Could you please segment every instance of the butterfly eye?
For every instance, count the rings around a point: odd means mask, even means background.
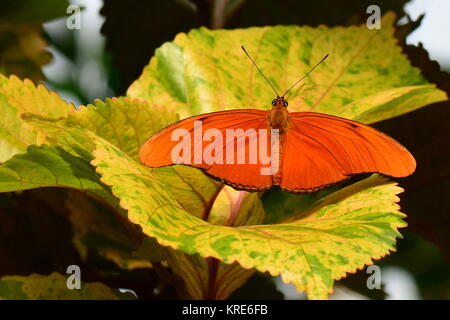
[[[288,105],[288,103],[285,99],[283,102],[284,107],[287,107]]]
[[[272,102],[272,106],[275,106],[277,103],[277,99],[274,99]]]

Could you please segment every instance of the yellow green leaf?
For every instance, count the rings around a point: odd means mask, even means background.
[[[116,146],[139,162],[139,150],[145,141],[162,128],[178,120],[178,115],[169,108],[164,108],[158,105],[153,105],[147,101],[125,98],[108,99],[104,102],[97,100],[94,105],[83,106],[76,112],[70,115],[63,126],[70,124],[78,126],[84,129],[88,129]],[[198,175],[198,170],[188,167],[169,167],[155,170],[155,174],[165,181],[166,186],[176,197],[178,201],[186,210],[197,213],[199,217],[213,205],[210,201],[218,190],[221,184],[202,174]],[[59,132],[56,136],[60,136]]]
[[[81,289],[68,289],[67,284],[67,277],[55,272],[47,276],[35,274],[28,276],[5,276],[0,279],[0,299],[9,300],[107,300],[132,299],[135,297],[129,293],[122,293],[103,284],[98,282],[89,283],[81,282]]]
[[[180,251],[167,248],[165,249],[167,262],[172,271],[183,281],[186,292],[182,293],[188,298],[193,299],[226,299],[235,290],[244,284],[255,271],[254,269],[244,269],[237,263],[227,264],[223,263],[219,260],[212,258],[205,259],[197,254],[189,255]],[[205,220],[212,224],[232,227],[259,224],[263,221],[265,213],[258,194],[235,190],[230,187],[225,186],[215,198],[214,204]]]
[[[107,99],[103,101],[97,99],[93,105],[84,106],[80,106],[78,110],[70,115],[66,121],[70,124],[75,125],[91,131],[97,135],[112,143],[132,157],[137,160],[139,159],[139,150],[146,140],[156,132],[166,126],[178,120],[178,115],[169,109],[171,108],[165,108],[143,101],[137,99],[121,98]]]
[[[35,130],[45,135],[47,143],[55,146],[30,147],[27,154],[15,156],[0,167],[0,191],[3,192],[50,186],[74,188],[84,191],[99,200],[105,201],[113,208],[117,207],[116,199],[109,193],[109,188],[101,183],[88,162],[93,159],[91,154],[95,146],[88,133],[95,134],[106,139],[123,150],[137,161],[140,144],[158,130],[176,120],[177,116],[172,112],[150,105],[144,101],[126,99],[108,99],[104,102],[99,100],[93,105],[82,107],[65,117],[50,118],[40,114],[24,113],[21,120]],[[221,184],[204,175],[199,175],[196,169],[184,167],[180,168],[171,167],[160,170],[151,170],[159,179],[165,182],[165,188],[175,195],[177,204],[194,214],[200,217],[209,211],[220,188]],[[127,242],[118,241],[113,245],[101,247],[95,245],[100,254],[125,268],[133,268],[141,266],[149,266],[149,262],[141,257],[142,254],[148,255],[149,249],[142,252],[132,251]],[[79,230],[81,238],[94,235],[99,236],[98,230]],[[82,241],[79,237],[76,241],[81,253],[86,258],[87,248],[83,246]],[[74,223],[83,218],[76,214]],[[88,227],[99,225],[91,222]],[[99,246],[104,242],[96,241]],[[110,216],[105,219],[115,219]],[[95,219],[93,214],[90,218]],[[105,238],[104,232],[101,236]]]
[[[24,121],[21,117],[24,113],[29,113],[50,118],[58,118],[65,117],[71,112],[75,110],[74,107],[63,100],[55,92],[50,92],[42,85],[35,86],[31,81],[27,80],[23,81],[14,76],[7,78],[0,74],[0,112],[2,116],[0,119],[0,163],[4,162],[16,154],[25,152],[27,146],[34,144],[39,144],[45,142],[45,135],[36,130]]]
[[[25,154],[18,154],[0,166],[0,192],[7,192],[46,187],[59,187],[74,188],[82,191],[114,208],[117,207],[117,201],[110,192],[109,188],[100,182],[99,176],[85,160],[74,156],[59,147],[42,145],[44,146],[30,146]]]
[[[128,98],[108,99],[104,102],[97,100],[94,105],[83,107],[72,113],[66,118],[59,119],[49,118],[31,113],[27,113],[22,116],[28,124],[46,135],[46,143],[57,145],[75,156],[80,157],[87,161],[93,160],[91,154],[95,147],[87,132],[88,130],[105,139],[125,152],[134,159],[138,161],[138,154],[141,144],[158,130],[177,120],[177,115],[171,111],[162,109],[147,102]],[[147,168],[165,182],[165,188],[175,195],[176,201],[187,210],[201,218],[211,207],[222,184],[202,174],[198,175],[198,170],[190,167],[168,167],[154,170]]]
[[[139,79],[129,87],[128,96],[144,99],[175,109],[183,116],[234,108],[269,108],[275,94],[239,47],[244,46],[275,87],[280,95],[327,54],[331,56],[304,80],[305,87],[296,96],[296,90],[288,94],[289,111],[315,111],[363,121],[367,123],[378,121],[405,113],[434,102],[446,100],[446,94],[427,82],[421,75],[419,69],[413,68],[399,46],[394,36],[395,17],[391,13],[383,17],[381,29],[368,29],[367,25],[329,28],[322,25],[316,28],[293,26],[260,27],[232,30],[210,30],[203,28],[193,30],[186,34],[180,32],[172,42],[166,43],[159,48]]]
[[[257,224],[262,223],[265,217],[265,211],[264,209],[258,193],[250,193],[243,191],[238,191],[228,186],[224,186],[220,191],[216,198],[208,216],[205,220],[211,224],[227,226],[239,226]]]
[[[144,233],[157,239],[160,244],[181,250],[188,254],[198,254],[203,257],[213,257],[229,264],[237,261],[244,269],[252,268],[275,275],[281,275],[285,282],[293,282],[298,290],[305,290],[311,299],[325,299],[332,290],[333,281],[342,277],[348,272],[353,272],[394,250],[395,240],[400,235],[396,229],[407,225],[402,221],[403,214],[398,211],[397,198],[396,194],[403,190],[395,184],[375,176],[342,189],[322,199],[308,211],[306,216],[298,216],[292,221],[280,224],[264,225],[248,225],[232,227],[211,224],[192,215],[177,204],[173,196],[164,189],[164,182],[159,180],[147,169],[107,142],[96,139],[97,147],[93,163],[101,175],[104,183],[111,186],[113,194],[120,199],[121,206],[127,210],[129,220],[141,226]]]

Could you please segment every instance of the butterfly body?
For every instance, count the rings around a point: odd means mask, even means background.
[[[274,142],[279,144],[276,146],[271,146],[275,149],[279,150],[279,164],[282,165],[283,157],[283,150],[286,132],[289,132],[291,118],[288,109],[287,111],[288,102],[284,98],[278,97],[272,101],[272,108],[268,112],[268,125],[270,129],[274,129],[279,130],[279,140]],[[282,176],[282,171],[277,171],[273,176],[273,185],[278,186],[280,185]]]
[[[289,130],[290,124],[290,117],[289,112],[286,107],[282,104],[277,104],[271,108],[268,112],[268,124],[271,129],[277,129],[281,131],[283,133]]]

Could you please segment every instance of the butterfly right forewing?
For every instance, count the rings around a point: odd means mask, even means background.
[[[291,127],[286,136],[286,144],[283,156],[282,179],[279,187],[292,192],[309,192],[343,180],[352,174],[365,173],[379,173],[394,177],[403,177],[409,175],[415,170],[416,164],[412,155],[401,145],[393,139],[373,128],[357,122],[325,114],[309,112],[296,112],[290,113],[291,119]]]

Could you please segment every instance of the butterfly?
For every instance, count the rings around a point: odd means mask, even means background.
[[[416,166],[415,159],[408,150],[392,138],[377,130],[361,123],[343,118],[316,112],[289,112],[286,94],[329,56],[327,55],[281,96],[262,72],[243,46],[241,47],[276,94],[271,110],[243,109],[222,111],[203,114],[187,118],[174,123],[159,131],[144,143],[140,150],[140,161],[150,167],[160,167],[182,164],[201,169],[207,175],[236,189],[253,192],[266,190],[275,186],[292,193],[304,193],[313,192],[347,179],[353,175],[363,173],[378,173],[393,177],[404,177],[413,173]]]

